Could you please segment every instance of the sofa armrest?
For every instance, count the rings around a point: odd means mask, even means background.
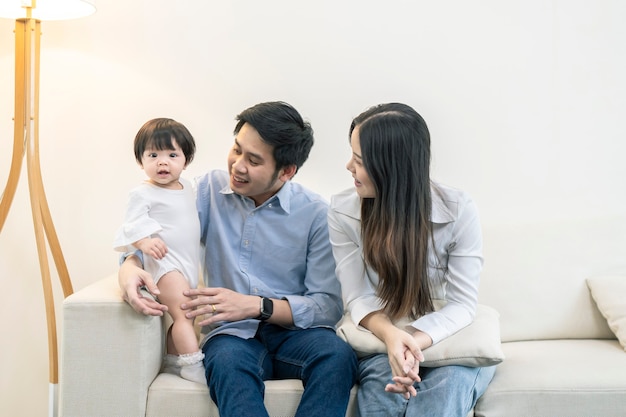
[[[69,296],[63,303],[63,330],[61,350],[59,396],[60,416],[65,417],[145,416],[148,390],[160,369],[163,353],[163,323],[161,317],[148,317],[137,313],[122,299],[116,275],[111,275]]]

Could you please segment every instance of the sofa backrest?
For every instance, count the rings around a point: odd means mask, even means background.
[[[479,302],[493,307],[500,312],[501,336],[503,341],[584,338],[616,338],[597,309],[586,284],[586,279],[593,276],[616,274],[626,275],[626,215],[611,217],[527,224],[483,228],[485,265],[481,279]]]

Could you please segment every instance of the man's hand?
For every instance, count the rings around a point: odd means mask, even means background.
[[[167,306],[159,303],[150,297],[146,297],[140,292],[144,286],[153,296],[157,296],[161,293],[156,285],[155,285],[151,275],[142,269],[139,259],[136,256],[130,255],[121,266],[118,272],[118,282],[121,289],[123,299],[137,312],[145,315],[158,316],[162,316],[165,311],[167,311]]]
[[[188,310],[186,316],[191,319],[196,317],[203,316],[201,321],[197,322],[198,325],[203,326],[212,324],[222,321],[226,321],[233,322],[257,317],[260,312],[260,299],[258,296],[244,295],[225,288],[213,287],[202,288],[186,290],[183,294],[194,299],[181,305],[182,310]]]

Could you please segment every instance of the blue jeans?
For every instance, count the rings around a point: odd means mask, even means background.
[[[262,323],[255,337],[247,340],[232,335],[219,335],[212,338],[203,346],[207,379],[211,397],[217,406],[221,417],[269,416],[263,402],[265,386],[263,381],[275,379],[299,379],[303,381],[304,391],[295,416],[304,417],[345,417],[350,391],[356,380],[357,361],[353,350],[330,329],[318,328],[299,330],[292,330],[269,324]]]
[[[384,391],[385,386],[391,382],[392,373],[387,354],[378,354],[364,358],[359,361],[359,390],[357,395],[360,417],[466,417],[469,412],[475,405],[477,400],[485,391],[495,372],[495,366],[489,367],[475,368],[460,366],[446,366],[435,368],[421,368],[419,373],[422,381],[414,385],[418,395],[407,400],[401,394],[389,393]]]

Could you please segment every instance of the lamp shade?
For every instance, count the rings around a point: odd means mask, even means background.
[[[87,16],[95,12],[96,9],[93,0],[0,0],[0,17],[15,19],[28,17],[27,12],[30,7],[32,11],[31,17],[40,20],[62,20],[79,18]]]

